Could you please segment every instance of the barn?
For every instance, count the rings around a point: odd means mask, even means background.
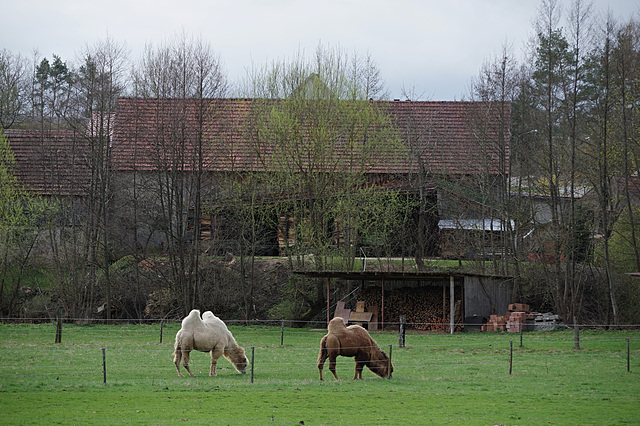
[[[297,271],[294,273],[310,278],[325,279],[327,288],[327,322],[334,316],[341,316],[351,323],[360,323],[372,330],[397,328],[401,320],[410,329],[440,331],[451,333],[455,331],[472,331],[479,330],[482,324],[488,321],[491,315],[502,314],[508,310],[511,296],[511,277],[472,273],[435,271],[423,272],[338,271]],[[345,280],[358,282],[355,301],[331,300],[331,291],[334,280]]]

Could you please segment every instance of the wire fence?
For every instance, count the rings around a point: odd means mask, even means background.
[[[59,319],[64,323],[90,325],[107,324],[111,325],[138,324],[163,324],[181,323],[182,319],[170,318],[121,318],[113,319],[77,317],[63,317]],[[241,325],[248,326],[252,325],[279,326],[302,328],[326,328],[327,323],[326,319],[309,321],[301,320],[273,319],[226,319],[225,324],[230,325]],[[388,321],[377,324],[385,329],[398,329],[402,324],[409,330],[426,331],[438,329],[448,331],[450,326],[450,322],[417,322],[395,321]],[[624,330],[640,330],[640,324],[610,324],[588,323],[555,323],[556,328],[572,328],[576,326],[584,329],[607,330],[611,329]],[[59,318],[52,317],[0,317],[0,323],[11,324],[37,324],[54,322]],[[477,327],[478,323],[455,322],[456,327]]]
[[[589,369],[631,372],[631,366],[638,366],[640,334],[626,331],[587,333],[581,336],[576,348],[575,334],[567,333],[498,333],[466,333],[455,336],[431,333],[405,335],[402,347],[398,342],[402,338],[393,331],[372,333],[381,349],[389,353],[395,370],[394,377],[404,380],[420,380],[435,371],[448,375],[465,374],[541,374],[568,369]],[[0,383],[20,382],[31,376],[44,382],[63,379],[75,381],[103,382],[154,378],[177,374],[172,360],[173,338],[180,326],[178,321],[157,321],[144,324],[98,327],[66,323],[62,330],[60,345],[53,342],[59,331],[56,324],[0,324]],[[250,363],[251,380],[273,380],[278,378],[311,379],[316,377],[320,337],[325,333],[324,328],[292,327],[290,323],[281,320],[256,322],[247,327],[244,322],[227,322],[239,344],[243,345]],[[209,356],[191,356],[190,367],[198,375],[209,375]],[[235,371],[232,365],[221,358],[218,362],[219,374],[231,376]],[[343,377],[354,364],[341,357],[339,374]]]

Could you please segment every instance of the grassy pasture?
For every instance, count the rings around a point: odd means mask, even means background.
[[[2,424],[301,424],[501,424],[640,424],[640,331],[581,331],[581,350],[573,350],[573,331],[525,332],[522,348],[517,334],[496,333],[430,334],[406,334],[406,348],[399,348],[396,332],[371,333],[386,352],[391,344],[395,370],[393,380],[382,379],[365,369],[363,381],[352,381],[354,360],[339,357],[337,370],[340,380],[335,381],[325,365],[325,382],[319,382],[316,364],[319,341],[325,331],[285,328],[284,345],[280,345],[280,327],[256,326],[230,326],[231,331],[251,359],[251,347],[255,348],[254,382],[250,383],[250,374],[240,376],[226,359],[219,360],[218,377],[208,377],[209,354],[192,353],[191,366],[196,377],[178,377],[172,362],[172,342],[179,323],[164,324],[163,343],[159,343],[161,325],[64,325],[61,344],[55,344],[55,324],[0,324],[0,416]],[[631,371],[627,373],[627,337],[631,348]],[[510,340],[513,340],[513,372],[509,376]],[[105,351],[106,385],[103,381],[103,347]]]

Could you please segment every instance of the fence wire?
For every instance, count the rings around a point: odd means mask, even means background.
[[[139,380],[176,374],[172,356],[174,335],[180,327],[179,322],[167,323],[155,324],[107,326],[65,325],[61,345],[52,343],[57,324],[0,324],[0,388],[12,380],[17,383],[30,377],[47,382],[56,380],[99,382],[103,376],[115,381],[135,379]],[[516,374],[548,374],[570,368],[587,370],[606,366],[605,371],[612,369],[623,370],[629,363],[629,357],[633,354],[636,369],[639,350],[635,342],[631,351],[628,337],[617,334],[591,335],[587,334],[580,338],[580,346],[589,350],[572,350],[575,341],[566,332],[564,337],[552,333],[538,334],[525,334],[523,347],[518,347],[518,335],[513,333],[465,333],[463,342],[442,334],[405,336],[405,348],[398,348],[395,333],[387,331],[373,334],[381,349],[387,351],[391,345],[395,377],[404,380],[423,380],[426,375],[444,369],[450,376],[461,373],[490,375],[505,373],[514,365]],[[243,344],[249,358],[254,351],[255,357],[252,369],[259,379],[260,375],[277,378],[284,372],[299,371],[299,378],[315,378],[318,372],[317,365],[320,338],[326,331],[322,329],[296,328],[278,328],[273,326],[229,324],[239,344]],[[190,366],[199,376],[208,375],[210,359],[207,354],[196,355],[192,353]],[[222,357],[218,362],[218,374],[231,375],[236,370]],[[340,370],[353,369],[353,362],[339,357]],[[422,371],[421,376],[412,375],[411,371]],[[160,344],[159,333],[164,333],[165,338]],[[424,339],[434,339],[425,344]]]

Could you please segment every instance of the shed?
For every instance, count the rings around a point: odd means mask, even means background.
[[[379,290],[381,303],[379,315],[379,322],[384,330],[385,321],[396,322],[398,318],[389,319],[389,313],[385,306],[385,293],[395,289],[426,288],[441,288],[443,295],[447,296],[448,302],[442,309],[443,318],[448,318],[449,333],[453,333],[457,325],[464,330],[479,329],[483,322],[487,322],[491,314],[501,314],[507,311],[511,296],[511,277],[471,273],[440,271],[418,272],[346,271],[293,271],[297,274],[312,278],[326,279],[327,287],[327,324],[331,318],[331,308],[330,291],[332,279],[337,279],[361,281],[364,286],[373,287]],[[456,301],[460,301],[459,312],[463,319],[462,323],[456,324]]]

